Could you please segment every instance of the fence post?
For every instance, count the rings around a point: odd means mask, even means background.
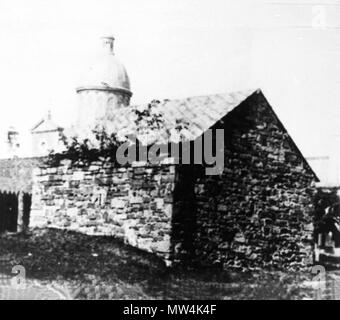
[[[20,190],[18,194],[18,213],[17,228],[17,232],[19,232],[20,233],[25,231],[24,218],[23,220],[24,212],[24,202],[23,204],[24,198],[24,194],[22,190]]]

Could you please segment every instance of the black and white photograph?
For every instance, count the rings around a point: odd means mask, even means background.
[[[340,0],[0,0],[0,300],[110,300],[116,319],[176,317],[216,318],[226,307],[224,300],[340,300]]]

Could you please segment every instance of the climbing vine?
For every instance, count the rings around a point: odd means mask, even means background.
[[[75,137],[67,138],[64,134],[61,139],[65,148],[64,152],[56,153],[52,150],[47,158],[46,163],[52,166],[58,166],[62,160],[70,160],[72,164],[88,166],[92,161],[107,160],[118,166],[119,164],[116,157],[117,151],[120,146],[128,141],[140,142],[140,137],[147,137],[148,147],[149,148],[156,143],[158,137],[161,135],[171,136],[171,133],[167,127],[166,129],[164,116],[159,107],[160,100],[153,100],[143,109],[133,108],[132,111],[134,114],[136,130],[136,136],[129,135],[122,139],[119,139],[116,133],[108,133],[104,127],[97,127],[91,131],[95,141],[90,141],[90,138],[82,139]],[[176,120],[174,129],[182,140],[183,138],[183,131],[189,125],[180,119]]]

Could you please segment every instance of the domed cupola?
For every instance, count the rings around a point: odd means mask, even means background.
[[[121,92],[130,96],[133,94],[130,90],[130,83],[128,75],[124,66],[117,58],[114,53],[114,37],[104,37],[102,38],[103,47],[89,66],[84,75],[82,80],[81,86],[77,88],[77,92],[89,90],[101,90],[106,91]]]
[[[129,106],[132,93],[130,87],[130,81],[126,70],[123,64],[116,57],[114,51],[114,37],[102,37],[102,47],[89,65],[80,81],[80,86],[76,89],[79,99],[78,126],[92,126],[101,122],[114,121],[116,110],[122,108]]]

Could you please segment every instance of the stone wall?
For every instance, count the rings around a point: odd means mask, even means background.
[[[33,181],[33,172],[34,168],[38,166],[43,162],[43,158],[35,157],[37,158],[22,158],[14,157],[10,159],[0,159],[0,191],[5,192],[17,192],[21,191],[31,193]]]
[[[175,190],[174,225],[174,236],[172,240],[173,259],[179,262],[186,260],[190,263],[201,264],[209,266],[216,265],[239,270],[250,270],[261,268],[299,269],[311,263],[312,257],[313,205],[312,197],[314,192],[313,183],[316,178],[267,102],[259,96],[257,101],[246,101],[225,117],[222,122],[217,123],[215,127],[225,129],[225,167],[222,175],[206,176],[202,167],[182,166],[178,168],[178,183]]]
[[[172,207],[175,172],[175,166],[168,164],[149,166],[137,163],[132,167],[115,168],[109,163],[97,162],[88,167],[72,167],[68,164],[55,168],[40,168],[35,170],[30,227],[51,227],[78,231],[86,234],[112,236],[124,239],[126,243],[141,249],[155,253],[167,261],[169,259]]]

